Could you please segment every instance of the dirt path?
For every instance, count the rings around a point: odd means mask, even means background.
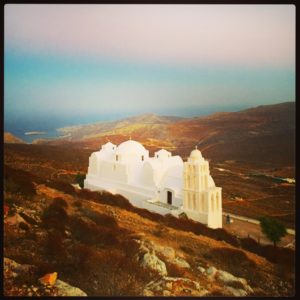
[[[254,239],[262,244],[272,244],[264,235],[261,231],[260,226],[259,224],[250,223],[250,222],[243,220],[237,219],[233,219],[233,223],[229,224],[226,223],[226,216],[223,216],[223,228],[229,232],[243,238],[250,236],[249,237]],[[286,236],[282,238],[281,242],[277,245],[280,246],[285,246],[291,243],[295,244],[295,236],[290,234],[287,234]]]

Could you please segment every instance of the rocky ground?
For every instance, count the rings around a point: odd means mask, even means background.
[[[171,226],[167,226],[158,221],[154,215],[124,208],[124,203],[116,196],[106,194],[96,199],[80,191],[66,192],[41,183],[34,183],[34,193],[30,195],[5,191],[4,245],[4,295],[33,296],[83,295],[94,296],[239,296],[288,296],[293,294],[294,286],[294,268],[286,262],[282,264],[275,264],[265,258],[222,241]]]

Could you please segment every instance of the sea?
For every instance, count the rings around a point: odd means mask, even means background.
[[[50,116],[41,118],[36,116],[32,116],[30,117],[26,116],[12,117],[4,117],[4,131],[9,132],[25,141],[25,142],[30,143],[37,139],[54,139],[60,136],[64,135],[64,133],[57,130],[60,128],[71,126],[80,125],[93,124],[91,123],[110,121],[119,119],[118,118],[107,114],[107,116],[103,116],[91,117],[92,116],[72,117],[70,118],[66,116]],[[33,134],[27,134],[32,132],[36,132]]]

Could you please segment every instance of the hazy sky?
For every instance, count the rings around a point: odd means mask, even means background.
[[[195,112],[208,107],[214,107],[220,110],[295,100],[295,7],[291,5],[28,5],[9,4],[5,6],[5,117],[24,115],[75,115],[89,116],[114,114],[121,115],[149,112],[173,114],[183,111]]]

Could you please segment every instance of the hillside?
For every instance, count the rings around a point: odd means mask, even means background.
[[[191,120],[184,120],[170,125],[170,129],[174,142],[177,146],[177,151],[185,155],[187,154],[187,146],[193,143],[198,143],[199,147],[206,157],[219,161],[232,160],[239,160],[245,162],[255,163],[257,165],[262,164],[276,166],[294,165],[295,159],[295,103],[289,102],[280,104],[262,106],[233,113],[218,113],[207,117],[195,118]],[[182,136],[188,137],[182,142]]]
[[[226,113],[217,113],[209,116],[190,118],[165,117],[152,114],[144,115],[113,122],[105,122],[86,125],[61,128],[64,137],[54,140],[38,140],[34,143],[59,144],[69,142],[94,149],[98,149],[101,144],[105,143],[108,139],[117,144],[131,137],[136,140],[141,142],[152,151],[162,147],[185,158],[197,143],[199,148],[207,158],[216,161],[236,160],[253,164],[278,167],[293,166],[295,161],[295,102],[280,103],[282,104],[260,106],[238,112]]]
[[[6,165],[5,171],[4,264],[4,295],[19,296],[87,295],[92,296],[233,296],[292,296],[294,291],[294,251],[287,248],[274,249],[270,246],[263,246],[251,239],[236,237],[221,229],[216,230],[208,229],[204,225],[184,219],[179,219],[169,216],[164,217],[132,206],[126,199],[120,196],[74,189],[67,181],[57,180],[60,170],[54,168],[52,173],[45,172],[32,162],[33,173]],[[50,278],[54,271],[59,278],[54,285],[41,283],[38,278]],[[74,176],[69,171],[65,178],[69,176],[74,180]],[[35,150],[34,145],[27,145]]]
[[[8,132],[4,132],[4,143],[19,144],[23,144],[26,142],[21,139]]]
[[[159,116],[154,114],[146,114],[116,121],[110,122],[101,122],[88,125],[81,125],[61,128],[57,130],[64,135],[60,138],[49,143],[56,144],[67,141],[70,142],[83,142],[90,145],[95,144],[101,140],[105,141],[107,138],[111,138],[123,140],[132,136],[139,136],[140,139],[146,139],[149,137],[160,141],[165,139],[168,133],[166,129],[167,124],[183,119],[178,117]],[[33,143],[44,143],[50,141],[44,140],[37,140]]]

